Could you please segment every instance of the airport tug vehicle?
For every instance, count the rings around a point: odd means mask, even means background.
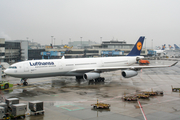
[[[111,104],[99,103],[98,101],[98,99],[96,104],[91,104],[91,107],[92,105],[94,109],[109,109],[110,105]]]
[[[133,95],[134,96],[124,96],[121,98],[125,101],[137,101],[137,97]]]
[[[7,89],[14,86],[13,85],[13,84],[8,83],[10,82],[4,81],[0,81],[0,90]]]
[[[172,87],[172,91],[175,92],[179,91],[180,93],[180,88],[173,88],[173,86],[170,87]]]
[[[139,65],[149,65],[151,63],[147,60],[142,60],[142,59],[138,61]]]

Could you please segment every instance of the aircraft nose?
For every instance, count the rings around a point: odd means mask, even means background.
[[[3,72],[6,74],[10,73],[8,71],[10,70],[7,69]]]

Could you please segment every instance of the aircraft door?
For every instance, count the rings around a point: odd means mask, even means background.
[[[29,68],[28,63],[24,63],[24,72],[29,72]]]

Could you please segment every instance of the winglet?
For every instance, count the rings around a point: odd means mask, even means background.
[[[141,36],[136,43],[133,48],[127,56],[139,56],[141,52],[143,44],[145,37],[143,36]]]
[[[178,61],[174,63],[170,66],[169,67],[175,66],[178,62]]]

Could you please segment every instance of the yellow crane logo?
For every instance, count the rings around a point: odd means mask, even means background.
[[[142,46],[142,43],[140,42],[138,42],[136,46],[138,50],[141,50]]]

